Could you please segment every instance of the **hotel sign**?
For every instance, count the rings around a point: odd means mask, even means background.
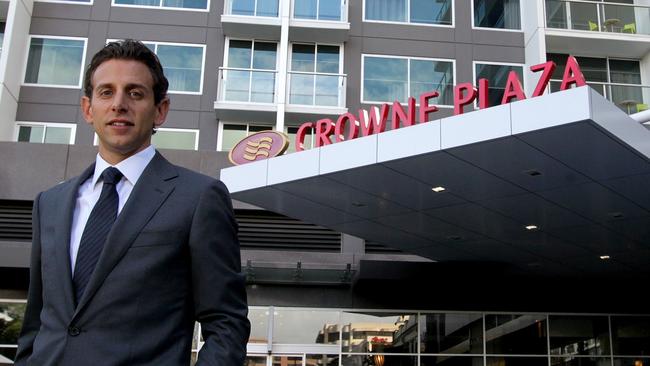
[[[416,107],[416,101],[415,97],[409,97],[406,110],[399,101],[394,101],[392,105],[383,104],[379,107],[372,107],[370,112],[361,108],[357,115],[347,113],[341,114],[335,122],[327,117],[313,122],[305,122],[299,128],[296,135],[295,148],[297,152],[304,150],[304,142],[306,134],[313,129],[316,148],[326,145],[384,132],[389,114],[391,118],[391,129],[396,129],[430,121],[430,114],[437,112],[439,107],[430,104],[430,100],[439,96],[439,91],[428,91],[418,96],[419,108]],[[453,94],[454,116],[464,113],[464,107],[476,102],[480,110],[491,107],[488,102],[489,81],[483,78],[478,80],[478,87],[468,83],[455,84]],[[573,86],[585,86],[586,82],[575,57],[569,56],[564,70],[560,90],[566,90]],[[531,66],[530,70],[534,73],[541,73],[539,80],[530,98],[538,97],[544,93],[557,66],[552,60],[544,63]],[[515,71],[510,71],[505,86],[501,104],[507,104],[514,100],[522,100],[527,99],[518,75]],[[271,156],[257,155],[260,159]],[[230,156],[236,156],[232,150]],[[244,162],[253,161],[246,158]],[[237,146],[248,139],[243,140]]]

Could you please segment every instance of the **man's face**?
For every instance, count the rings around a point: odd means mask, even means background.
[[[91,79],[92,91],[92,98],[82,97],[81,106],[85,120],[94,127],[99,139],[99,153],[108,163],[115,164],[133,155],[149,146],[151,142],[152,129],[161,125],[165,119],[170,106],[167,97],[155,106],[153,88],[153,78],[150,71],[144,63],[132,60],[111,59],[101,64],[95,71]]]

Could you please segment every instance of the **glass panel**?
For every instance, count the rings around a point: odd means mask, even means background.
[[[45,126],[19,126],[18,141],[23,142],[42,143],[44,139]]]
[[[329,75],[316,75],[315,105],[324,106],[338,106],[339,76]]]
[[[268,103],[274,103],[274,98],[275,75],[273,72],[261,71],[257,72],[255,70],[252,74],[252,79],[251,102]]]
[[[343,312],[341,316],[342,332],[342,352],[377,353],[417,353],[417,315],[411,314],[369,313],[363,313]]]
[[[224,77],[225,83],[225,100],[230,101],[249,101],[249,90],[252,71],[241,71],[227,70]]]
[[[601,26],[598,22],[597,8],[597,4],[581,3],[572,2],[570,3],[571,25],[571,29],[595,31],[599,31]]]
[[[634,6],[628,6],[605,4],[601,6],[603,25],[602,29],[607,32],[623,33],[621,32],[630,33],[637,33],[635,10]],[[611,2],[622,2],[620,1],[608,1]]]
[[[7,25],[3,22],[0,22],[0,55],[2,50],[3,44],[3,42],[5,30],[5,25]]]
[[[159,130],[152,136],[152,144],[158,148],[189,150],[195,150],[197,134],[196,132],[188,131],[181,131]]]
[[[278,0],[257,0],[257,16],[276,17],[278,16]]]
[[[402,102],[406,102],[407,86],[407,76],[408,60],[395,58],[364,57],[364,84],[363,101],[375,101],[392,102],[395,100]]]
[[[262,309],[253,308],[249,308],[248,318],[251,324],[251,330],[249,339],[249,343],[268,343],[268,326],[269,310],[268,308]]]
[[[576,57],[576,59],[584,76],[586,81],[597,82],[608,82],[607,73],[607,60],[603,58],[581,57]],[[567,59],[569,55],[565,54],[556,54],[550,53],[546,55],[548,61],[554,61],[557,65],[551,79],[561,80],[563,78],[563,74],[566,64]]]
[[[640,65],[638,61],[626,60],[616,60],[610,59],[609,61],[611,82],[614,83],[641,84]]]
[[[616,355],[650,355],[650,316],[611,316],[611,330],[613,342],[613,353]],[[650,362],[646,359],[643,364],[650,366]]]
[[[611,366],[611,359],[608,357],[585,357],[569,356],[564,357],[551,357],[551,366]]]
[[[316,71],[322,73],[332,73],[336,74],[339,73],[339,54],[340,46],[329,46],[319,45],[318,47]]]
[[[411,60],[410,65],[410,95],[416,98],[422,93],[435,90],[439,91],[440,97],[431,99],[430,104],[436,104],[453,105],[453,63],[449,62],[444,62],[420,60]]]
[[[485,319],[486,327],[486,353],[491,354],[547,354],[546,321],[544,315],[486,315]],[[521,358],[505,362],[520,365]],[[487,363],[496,365],[499,364],[496,357],[492,362],[498,363]],[[542,359],[546,363],[547,359]]]
[[[273,342],[287,344],[339,344],[339,330],[338,326],[339,318],[339,311],[333,311],[305,310],[293,309],[276,310],[274,321],[274,333]]]
[[[248,128],[248,135],[252,134],[253,133],[262,131],[273,130],[273,127],[271,126],[257,125],[249,125]]]
[[[302,357],[300,356],[273,356],[273,363],[272,361],[273,366],[302,366]]]
[[[160,4],[160,0],[115,0],[115,4],[135,5],[152,6],[159,6]]]
[[[82,60],[84,49],[84,42],[79,40],[50,39],[42,38],[32,38],[29,51],[25,81],[27,83],[76,86],[79,85]]]
[[[254,51],[252,68],[255,69],[272,70],[276,70],[276,55],[277,47],[276,43],[259,42],[255,42],[254,47]]]
[[[619,106],[619,108],[629,114],[637,112],[639,104],[644,104],[643,93],[642,87],[632,86],[608,85],[608,91],[609,99],[615,104]]]
[[[365,16],[367,20],[393,21],[404,22],[406,21],[406,0],[366,0]]]
[[[483,27],[509,29],[521,29],[520,10],[519,0],[474,0],[474,23],[476,27]]]
[[[319,3],[319,17],[318,15],[319,20],[337,21],[341,21],[341,4],[340,0],[320,0]]]
[[[488,80],[489,84],[488,98],[489,100],[489,106],[493,106],[500,105],[503,97],[508,76],[510,71],[514,71],[518,74],[519,80],[523,83],[523,66],[499,65],[476,64],[476,85],[478,85],[478,80],[484,78]]]
[[[317,0],[295,0],[294,5],[294,17],[304,19],[317,19]],[[327,0],[330,2],[335,2],[331,0]]]
[[[292,51],[291,70],[293,71],[314,72],[315,56],[315,45],[294,44],[292,47]]]
[[[548,366],[548,361],[547,357],[538,357],[534,358],[530,357],[487,357],[486,362],[486,366]]]
[[[0,302],[0,344],[5,345],[16,345],[21,330],[26,304],[24,303],[14,303]],[[0,353],[7,356],[11,359],[14,359],[16,348],[6,348],[0,349]]]
[[[232,0],[231,14],[236,15],[244,15],[251,16],[255,15],[255,0]],[[231,43],[232,45],[232,40]]]
[[[451,356],[420,356],[420,366],[432,366],[436,365],[445,366],[483,366],[483,357],[473,357]]]
[[[410,0],[410,21],[414,23],[439,24],[452,25],[452,11],[451,0]]]
[[[70,144],[71,128],[55,127],[47,126],[45,132],[45,136],[44,143]]]
[[[546,0],[546,23],[547,27],[552,28],[568,29],[567,11],[567,7],[568,3],[563,0]]]
[[[17,348],[15,347],[1,347],[0,345],[0,362],[2,362],[2,358],[4,357],[10,360],[11,360],[15,359]],[[0,365],[4,365],[4,363],[1,363]],[[10,365],[11,363],[7,364]]]
[[[615,358],[614,361],[614,366],[646,366],[650,365],[650,358],[647,358],[636,357],[632,358]]]
[[[207,9],[207,0],[163,0],[162,7],[173,7],[189,9]]]
[[[306,361],[305,366],[338,366],[339,362],[338,363],[339,357],[338,355],[306,355]]]
[[[421,353],[445,353],[452,354],[483,353],[483,323],[481,314],[463,314],[446,313],[442,314],[422,314],[420,324]],[[464,360],[463,358],[450,363],[443,362],[446,358],[439,359],[433,358],[430,364],[469,364],[473,362],[471,358]]]
[[[549,316],[549,324],[551,355],[610,355],[609,332],[608,319],[604,316]]]
[[[238,41],[232,40],[229,42],[228,63],[228,67],[239,68],[245,68],[247,69],[251,67],[251,55],[252,41]]]
[[[244,363],[244,366],[266,366],[266,362],[267,358],[266,356],[247,356]]]
[[[169,82],[169,91],[200,92],[203,55],[203,48],[198,47],[160,45],[157,48],[157,54],[164,68],[165,74]]]
[[[247,136],[247,125],[232,125],[224,124],[223,126],[221,151],[229,151],[242,139]]]
[[[314,75],[300,74],[291,74],[291,78],[290,99],[290,104],[311,105],[315,102],[313,100],[314,86]]]
[[[343,355],[341,365],[344,366],[417,366],[417,357],[413,356],[406,356],[385,354],[387,355]]]
[[[289,139],[289,146],[287,150],[288,153],[295,152],[295,145],[296,135],[299,127],[288,127],[287,132]],[[313,129],[308,129],[303,142],[303,148],[306,150],[311,149],[312,147]]]

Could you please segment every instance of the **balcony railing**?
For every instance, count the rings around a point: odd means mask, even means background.
[[[276,102],[276,77],[277,71],[273,70],[267,70],[219,67],[219,84],[217,100],[220,102],[242,102],[263,103],[272,104]]]
[[[293,0],[293,11],[292,18],[299,20],[311,20],[326,21],[347,22],[347,0]]]
[[[650,86],[616,83],[587,82],[587,84],[599,93],[618,106],[622,110],[628,114],[631,114],[650,109]],[[551,91],[556,91],[560,89],[561,80],[551,80]]]
[[[546,24],[547,28],[553,28],[627,34],[637,34],[650,35],[650,6],[579,0],[546,0]]]
[[[338,74],[313,73],[293,71],[289,72],[288,87],[288,103],[294,105],[302,105],[332,107],[345,107],[346,99],[346,74]]]
[[[225,14],[228,15],[256,16],[257,17],[279,17],[279,0],[226,0]]]

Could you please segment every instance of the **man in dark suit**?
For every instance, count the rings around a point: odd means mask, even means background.
[[[32,253],[28,302],[16,358],[16,365],[125,365],[189,365],[194,321],[200,321],[204,342],[196,365],[240,366],[244,363],[249,328],[244,280],[240,273],[240,256],[236,224],[227,188],[217,180],[170,164],[150,145],[153,129],[163,124],[169,109],[168,84],[157,57],[140,42],[128,40],[109,44],[96,54],[86,71],[81,109],[87,122],[93,126],[99,139],[99,151],[95,163],[81,175],[38,195],[34,203]]]

